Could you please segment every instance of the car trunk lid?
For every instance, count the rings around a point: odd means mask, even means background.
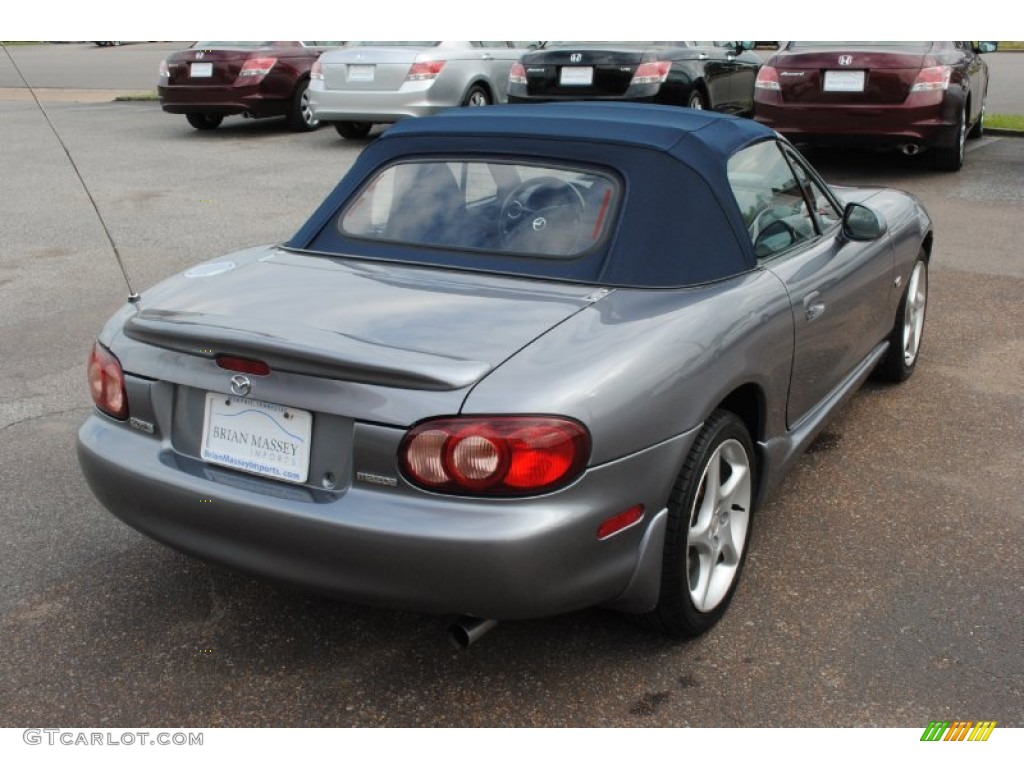
[[[206,86],[230,85],[234,83],[242,69],[243,64],[251,58],[274,58],[270,48],[264,50],[250,48],[242,49],[224,48],[222,49],[190,49],[172,54],[167,60],[169,85],[185,85]]]
[[[262,256],[207,277],[176,276],[144,296],[137,313],[124,324],[125,336],[148,345],[209,357],[224,354],[263,360],[274,370],[325,378],[407,389],[451,391],[471,386],[517,351],[588,304],[591,287],[329,258],[315,257],[279,249],[265,249]]]
[[[537,52],[524,57],[523,64],[526,73],[528,93],[532,96],[545,96],[565,98],[578,97],[617,97],[625,94],[640,63],[646,60],[643,49],[614,51],[590,49],[579,47]]]
[[[930,64],[926,48],[919,51],[895,51],[884,46],[859,46],[799,49],[780,54],[775,65],[783,99],[788,103],[827,104],[900,104],[906,99],[920,70]]]
[[[333,91],[398,91],[406,81],[411,66],[418,61],[425,61],[433,58],[430,53],[437,49],[434,45],[418,46],[362,46],[350,49],[341,49],[322,57],[320,61],[326,88]]]

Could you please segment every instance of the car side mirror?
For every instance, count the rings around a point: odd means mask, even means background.
[[[857,203],[850,203],[845,208],[843,218],[843,233],[848,239],[858,241],[869,241],[879,239],[887,230],[887,225],[881,215],[864,205]]]
[[[740,41],[736,43],[737,51],[746,51],[753,50],[756,46],[756,41]]]
[[[973,46],[973,50],[977,53],[991,53],[997,51],[998,47],[998,42],[985,41],[987,42],[979,42]]]
[[[783,220],[779,219],[770,223],[758,234],[754,243],[755,256],[759,259],[766,258],[787,249],[799,240],[795,230]]]

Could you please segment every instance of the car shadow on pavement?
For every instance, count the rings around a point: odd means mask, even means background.
[[[60,717],[83,726],[173,725],[178,726],[314,726],[563,725],[599,722],[596,715],[553,714],[550,697],[575,701],[573,691],[590,685],[594,670],[610,667],[621,654],[649,656],[682,649],[683,655],[699,655],[700,641],[686,645],[649,632],[619,614],[597,608],[547,619],[503,623],[465,651],[449,644],[446,618],[355,605],[261,581],[178,554],[140,537],[136,546],[92,563],[49,589],[17,604],[0,619],[0,639],[7,648],[0,669],[12,692],[0,704],[0,726]],[[624,714],[647,718],[672,696],[635,682],[638,690],[621,705]],[[510,721],[497,713],[512,708],[518,713]],[[684,688],[698,685],[692,676]]]

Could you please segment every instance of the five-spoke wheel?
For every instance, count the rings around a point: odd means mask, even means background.
[[[737,586],[749,542],[756,491],[756,461],[751,438],[742,420],[730,411],[716,410],[704,424],[678,477],[670,500],[663,561],[661,590],[657,607],[645,617],[647,622],[674,636],[694,636],[709,630],[723,615]]]
[[[897,312],[895,324],[889,339],[890,346],[886,356],[879,367],[879,372],[883,378],[896,382],[904,381],[912,375],[919,356],[923,335],[927,304],[928,282],[928,264],[922,251],[913,268]]]

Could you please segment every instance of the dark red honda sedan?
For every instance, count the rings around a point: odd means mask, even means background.
[[[191,125],[200,130],[216,129],[227,115],[239,115],[255,118],[285,116],[291,129],[303,131],[313,130],[320,125],[310,107],[307,92],[312,65],[323,51],[342,45],[342,41],[198,41],[189,49],[174,53],[161,63],[157,90],[163,110],[175,114],[184,114]]]
[[[937,169],[958,171],[964,160],[965,139],[982,135],[989,71],[980,54],[996,51],[996,42],[813,42],[790,42],[765,62],[756,80],[754,117],[796,143],[841,146],[868,146],[897,149],[910,156],[927,150]]]

